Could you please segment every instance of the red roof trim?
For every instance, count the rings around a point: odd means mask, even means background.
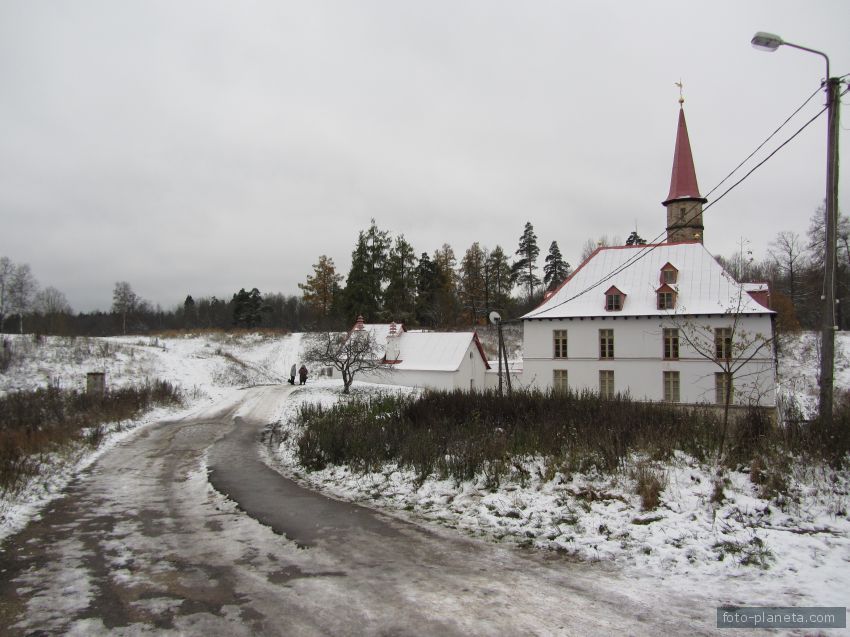
[[[667,292],[674,293],[672,294],[677,294],[677,291],[668,284],[667,283],[663,283],[658,289],[657,287],[656,293]]]
[[[618,246],[601,246],[597,248],[556,288],[551,296],[544,300],[536,307],[527,314],[530,314],[540,309],[547,303],[588,263],[602,250],[648,249],[652,248],[665,247],[680,245],[700,245],[703,249],[708,250],[703,245],[693,241],[681,241],[677,242],[665,242],[654,244],[636,245],[630,246],[626,245]],[[523,320],[530,320],[538,317],[528,317]]]
[[[492,369],[488,361],[482,345],[476,331],[473,331],[473,340],[483,361],[485,365],[485,369]]]

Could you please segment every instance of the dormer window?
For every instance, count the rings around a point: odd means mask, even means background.
[[[674,266],[668,262],[661,268],[660,283],[663,284],[672,285],[677,283],[678,270]]]
[[[605,294],[605,307],[606,311],[621,311],[623,307],[626,295],[614,286],[613,286],[607,290]]]
[[[656,291],[657,295],[657,308],[660,310],[671,310],[675,308],[677,295],[676,290],[667,284],[664,284]]]

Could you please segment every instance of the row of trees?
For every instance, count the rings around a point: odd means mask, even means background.
[[[157,331],[205,328],[210,329],[229,329],[233,327],[285,329],[291,331],[302,331],[317,322],[312,310],[299,296],[278,294],[262,295],[256,287],[248,291],[241,289],[228,301],[211,296],[195,299],[189,294],[182,304],[167,311],[140,297],[126,281],[115,282],[111,310],[107,312],[74,313],[63,292],[50,286],[41,289],[28,264],[15,264],[7,257],[0,257],[0,333],[13,331],[75,336],[100,336]]]
[[[570,274],[570,266],[563,258],[556,241],[551,242],[540,279],[537,262],[540,252],[532,224],[526,222],[513,262],[500,245],[490,249],[475,241],[458,260],[450,244],[444,244],[431,254],[422,251],[418,257],[412,245],[401,235],[393,237],[372,220],[370,227],[360,232],[352,254],[352,264],[347,276],[338,273],[331,257],[322,254],[304,283],[299,284],[303,299],[318,319],[318,327],[345,326],[355,317],[361,315],[368,321],[394,321],[429,327],[448,327],[481,323],[492,309],[512,315],[537,304],[546,289],[554,289]],[[520,293],[516,298],[512,293],[516,287]]]
[[[540,269],[540,251],[532,223],[526,223],[514,254],[509,256],[501,246],[490,249],[475,241],[458,260],[449,243],[430,253],[416,251],[403,235],[392,236],[373,221],[369,228],[358,233],[348,274],[338,273],[332,258],[322,254],[304,283],[299,284],[301,295],[263,294],[256,288],[238,290],[229,301],[214,296],[194,298],[189,294],[183,303],[167,311],[139,297],[125,280],[114,284],[112,311],[74,314],[64,294],[54,287],[40,287],[27,264],[17,264],[7,257],[0,257],[0,331],[31,331],[50,334],[103,335],[171,329],[269,327],[298,331],[316,328],[345,328],[360,314],[368,321],[396,321],[433,328],[479,324],[495,309],[507,317],[519,315],[539,303],[544,293],[557,287],[572,270],[553,240]],[[817,329],[820,325],[824,259],[824,210],[822,206],[812,217],[805,237],[790,231],[779,232],[770,244],[767,255],[759,260],[746,250],[718,261],[739,281],[767,281],[771,286],[773,307],[778,311],[780,329]],[[836,324],[842,329],[850,328],[850,311],[841,310],[850,300],[850,220],[843,215],[838,223],[837,292]],[[598,240],[588,239],[583,248],[582,261],[600,246],[624,243],[603,235]],[[646,243],[634,230],[625,242],[626,246]]]
[[[718,258],[724,268],[739,281],[764,281],[770,284],[772,305],[779,315],[780,329],[819,329],[823,310],[821,298],[824,278],[825,226],[825,209],[822,205],[812,216],[807,233],[803,236],[791,231],[779,231],[770,243],[766,256],[761,259],[755,259],[751,251],[744,249],[729,258]],[[842,330],[850,329],[850,310],[842,310],[850,301],[850,219],[841,215],[838,224],[838,242],[835,277],[837,293],[835,324]]]

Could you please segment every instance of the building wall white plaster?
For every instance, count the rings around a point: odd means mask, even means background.
[[[690,345],[685,337],[686,333],[700,344],[699,349],[711,356],[714,343],[714,328],[734,326],[732,316],[682,316],[677,318],[651,317],[617,317],[528,320],[524,322],[524,358],[522,384],[543,389],[552,388],[554,369],[567,370],[569,388],[599,391],[599,370],[614,371],[615,392],[628,392],[634,398],[659,401],[664,399],[663,371],[678,371],[680,375],[680,403],[715,403],[715,374],[725,371],[715,361],[709,360]],[[773,335],[770,315],[741,315],[735,326],[735,344],[751,343],[749,348],[733,354],[733,358],[741,361],[753,356],[734,376],[734,403],[773,406],[775,402],[775,374],[773,344],[764,345]],[[663,328],[679,328],[679,359],[664,360]],[[599,329],[614,330],[614,358],[600,359]],[[567,330],[567,359],[554,359],[554,330]]]

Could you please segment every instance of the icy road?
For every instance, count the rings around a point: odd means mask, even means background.
[[[145,428],[105,454],[35,521],[4,543],[0,558],[0,634],[7,635],[494,635],[700,634],[712,632],[715,611],[702,601],[656,593],[638,580],[627,580],[605,565],[576,563],[556,554],[543,554],[461,537],[448,530],[423,527],[306,491],[268,468],[260,459],[258,436],[288,395],[288,387],[262,387],[245,391],[238,400],[179,421],[167,421]]]

